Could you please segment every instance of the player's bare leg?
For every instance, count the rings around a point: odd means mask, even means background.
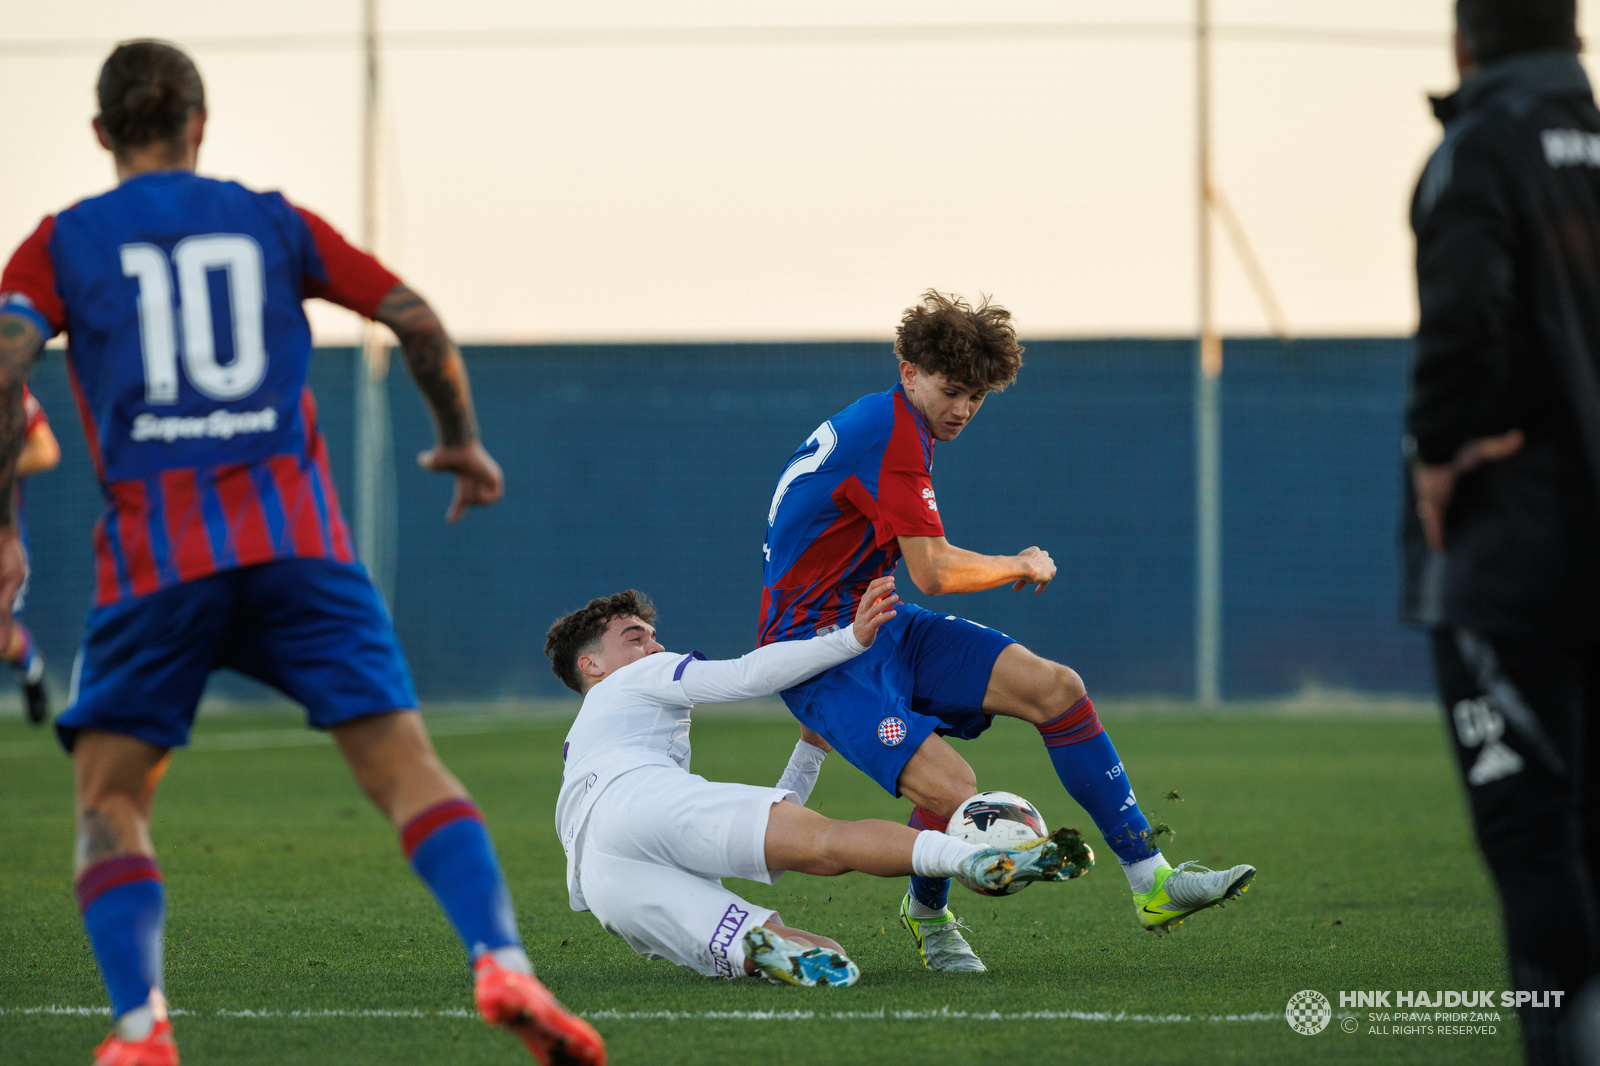
[[[419,712],[409,710],[365,717],[329,730],[361,788],[372,802],[398,829],[424,809],[449,800],[469,798],[467,791],[437,757]]]
[[[785,926],[774,918],[764,923],[764,927],[787,939],[838,953],[844,953],[843,947],[832,939],[817,933]],[[746,973],[752,975],[756,972],[754,965],[747,956],[744,966]]]
[[[976,891],[996,891],[1016,880],[1068,880],[1083,870],[1076,831],[1066,830],[1025,849],[1006,851],[969,844],[946,835],[882,820],[836,821],[795,803],[779,802],[770,811],[765,841],[765,858],[768,869],[832,876],[854,871],[887,877],[910,875],[957,879]],[[800,985],[845,985],[853,983],[860,973],[837,944],[818,935],[788,929],[773,921],[766,923],[767,932],[752,930],[745,938],[746,972],[759,971],[774,979]]]
[[[1088,695],[1081,677],[1069,667],[1044,659],[1019,644],[1011,644],[1002,651],[992,669],[983,709],[987,712],[1016,718],[1038,725],[1052,720],[1068,712]]]
[[[909,760],[898,778],[897,786],[902,796],[912,801],[918,809],[935,815],[946,822],[959,806],[978,791],[975,772],[944,737],[931,733]]]
[[[908,828],[943,832],[957,807],[977,792],[976,774],[945,738],[931,733],[912,755],[897,779],[898,792],[915,804]],[[948,881],[937,877],[913,877],[911,887],[901,902],[899,923],[912,935],[925,966],[936,972],[958,973],[985,972],[986,968],[961,933],[967,927],[948,909]]]
[[[427,884],[464,943],[475,970],[475,1002],[486,1021],[513,1031],[541,1063],[604,1064],[604,1044],[589,1024],[567,1011],[536,979],[517,932],[508,891],[482,817],[462,784],[438,759],[418,711],[406,710],[363,717],[330,730],[362,790],[399,830],[403,849],[419,877]]]
[[[1077,835],[1075,830],[1063,830],[1041,841],[1008,850],[971,844],[938,832],[921,831],[886,820],[834,820],[795,803],[779,802],[771,808],[763,849],[768,869],[831,877],[857,871],[886,878],[915,874],[956,878],[975,891],[995,892],[1016,881],[1067,881],[1082,871],[1078,850],[1069,843]]]
[[[161,964],[165,895],[148,830],[156,791],[170,759],[167,750],[132,737],[96,731],[80,732],[74,746],[77,833],[74,857],[77,896],[84,923],[112,1001],[114,1032],[96,1049],[97,1063],[135,1063],[141,1066],[162,1066],[178,1062],[162,990]]]
[[[831,877],[855,870],[877,876],[895,876],[910,873],[919,832],[907,826],[883,820],[840,821],[794,803],[784,802],[772,806],[765,838],[765,856],[768,868]],[[975,848],[954,840],[955,847],[965,856]]]

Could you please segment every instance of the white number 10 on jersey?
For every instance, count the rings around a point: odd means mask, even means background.
[[[170,262],[159,246],[142,243],[123,245],[120,250],[123,275],[138,279],[138,301],[147,403],[154,405],[174,404],[179,399],[178,332],[173,309],[172,276],[176,274],[182,325],[183,371],[196,390],[217,401],[235,400],[250,394],[262,383],[267,363],[263,331],[264,273],[261,248],[250,236],[236,234],[212,234],[185,238],[174,247]],[[215,268],[226,272],[233,329],[234,360],[223,366],[216,358],[208,273]]]

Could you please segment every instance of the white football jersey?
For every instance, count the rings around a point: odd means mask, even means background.
[[[629,771],[648,766],[669,766],[690,773],[690,714],[695,703],[735,701],[769,696],[810,678],[864,651],[848,626],[825,636],[768,645],[736,660],[708,660],[697,651],[687,654],[662,652],[647,656],[612,673],[589,690],[563,746],[564,771],[556,811],[556,825],[567,856],[569,889],[574,909],[585,909],[578,886],[578,842],[592,805],[610,783]]]

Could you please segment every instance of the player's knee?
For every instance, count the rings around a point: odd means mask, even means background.
[[[1072,668],[1054,663],[1057,674],[1058,682],[1058,688],[1061,693],[1062,700],[1069,708],[1087,695],[1086,686],[1081,677]]]
[[[963,762],[960,767],[952,769],[950,776],[940,782],[932,794],[916,800],[918,806],[946,819],[952,816],[962,803],[978,792],[975,772]]]
[[[1038,698],[1035,710],[1035,722],[1046,722],[1067,713],[1088,694],[1081,676],[1071,668],[1057,663],[1047,663],[1048,677]]]

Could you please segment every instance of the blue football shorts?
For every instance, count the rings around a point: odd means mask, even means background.
[[[995,660],[1014,640],[1002,633],[962,618],[904,603],[896,607],[897,617],[880,629],[872,646],[864,653],[780,694],[796,719],[824,737],[847,761],[867,774],[892,795],[899,796],[897,784],[901,771],[924,740],[933,733],[966,740],[977,736],[991,724],[992,717],[981,710]]]
[[[74,671],[68,709],[56,720],[59,741],[70,751],[78,731],[87,729],[129,735],[162,747],[184,746],[209,675],[218,668],[230,668],[273,687],[304,706],[310,726],[323,729],[377,713],[417,707],[415,689],[385,606],[362,566],[321,559],[287,559],[222,572],[91,611]]]

